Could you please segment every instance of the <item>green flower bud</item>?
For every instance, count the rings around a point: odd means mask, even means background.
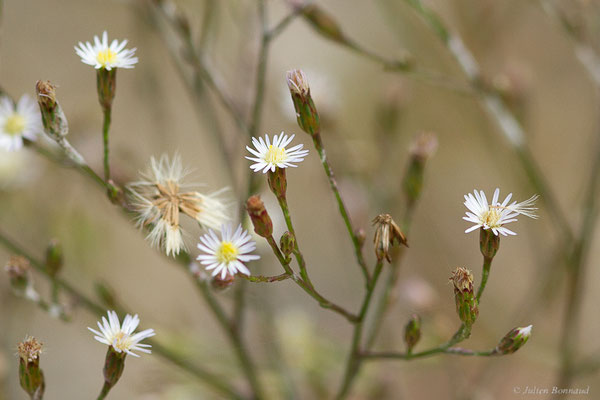
[[[305,75],[302,70],[292,70],[287,72],[287,82],[293,101],[297,117],[298,124],[302,130],[311,135],[318,135],[320,131],[320,122],[319,115],[310,93],[310,89]]]
[[[283,254],[287,257],[291,255],[294,250],[295,246],[295,239],[294,235],[287,231],[281,236],[280,241],[280,248]]]
[[[499,249],[500,237],[499,235],[495,235],[491,229],[480,228],[480,250],[483,256],[488,259],[493,259]]]
[[[426,133],[421,133],[414,141],[410,150],[411,160],[409,164],[408,169],[404,177],[403,187],[409,204],[414,204],[418,199],[420,197],[423,185],[425,164],[427,160],[435,151],[437,147],[437,140],[434,134]]]
[[[246,209],[249,215],[254,227],[254,231],[259,235],[265,238],[271,237],[273,232],[273,226],[272,221],[262,201],[259,196],[255,195],[250,197],[247,201],[246,205]]]
[[[461,267],[459,267],[454,270],[450,279],[453,283],[455,296],[456,310],[461,321],[469,328],[475,321],[478,316],[478,303],[475,296],[473,286],[473,276],[470,271]]]
[[[268,176],[268,183],[271,190],[277,198],[285,198],[286,195],[287,185],[286,173],[285,168],[276,168],[273,173],[270,169],[267,174]]]
[[[122,374],[124,370],[125,358],[127,354],[126,352],[117,352],[113,347],[109,345],[105,360],[105,364],[103,369],[103,373],[105,382],[105,387],[111,388],[116,385]]]
[[[54,238],[49,244],[46,250],[45,266],[48,273],[51,277],[55,277],[61,269],[63,265],[63,251],[59,241]]]
[[[314,4],[311,4],[303,8],[302,13],[303,16],[319,34],[333,41],[343,44],[349,44],[340,27],[333,17]]]
[[[24,342],[18,344],[18,353],[20,357],[19,364],[19,378],[21,386],[29,395],[32,400],[41,400],[43,396],[45,388],[45,384],[43,371],[39,368],[39,357],[42,351],[42,343],[38,342],[34,337],[27,337]]]
[[[501,354],[511,354],[515,352],[520,348],[527,342],[531,335],[532,325],[525,327],[518,327],[513,329],[504,336],[496,348],[495,352]]]
[[[113,100],[115,96],[116,90],[116,74],[117,68],[113,68],[109,70],[105,68],[101,68],[97,70],[97,89],[99,101],[104,111],[111,109]]]
[[[407,346],[407,351],[411,352],[414,347],[420,339],[421,335],[421,320],[419,316],[415,314],[411,318],[405,326],[404,339]]]

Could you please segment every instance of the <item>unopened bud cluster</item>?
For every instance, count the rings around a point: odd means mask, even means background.
[[[461,267],[459,267],[454,270],[450,279],[453,283],[455,296],[456,309],[459,317],[465,326],[469,327],[474,323],[478,316],[478,303],[474,293],[473,280],[473,276],[470,271]]]

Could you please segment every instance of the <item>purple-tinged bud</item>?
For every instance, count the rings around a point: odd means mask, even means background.
[[[531,335],[532,325],[525,327],[518,327],[513,329],[504,336],[494,351],[498,354],[511,354],[515,352],[520,348],[527,342]]]
[[[477,318],[479,313],[477,300],[474,294],[473,281],[473,276],[470,271],[461,267],[459,267],[454,270],[452,275],[450,278],[454,286],[456,309],[459,317],[465,326],[469,327],[474,323]]]
[[[260,196],[256,195],[250,197],[247,201],[246,205],[246,209],[249,215],[254,227],[254,231],[261,237],[268,238],[272,236],[273,232],[273,226],[272,221],[265,207],[263,202],[260,197]]]

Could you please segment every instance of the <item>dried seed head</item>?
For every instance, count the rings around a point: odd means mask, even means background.
[[[454,270],[450,279],[453,283],[454,289],[456,308],[460,320],[469,328],[474,323],[478,316],[478,303],[474,294],[473,283],[473,276],[470,271],[461,267],[459,267]]]
[[[39,357],[42,351],[43,344],[33,337],[31,336],[27,336],[24,341],[18,344],[18,353],[20,357],[24,362],[29,363],[35,362],[39,360]]]
[[[251,197],[247,200],[246,207],[247,211],[253,223],[255,232],[259,235],[263,237],[268,238],[272,236],[273,230],[273,226],[272,221],[265,207],[263,202],[260,197],[260,196],[256,195]]]
[[[384,258],[391,263],[390,247],[392,247],[396,241],[397,244],[402,244],[408,247],[407,240],[404,234],[403,234],[398,226],[389,214],[380,214],[372,221],[376,229],[374,239],[375,252],[378,260],[380,261]]]
[[[38,95],[38,102],[40,106],[50,110],[54,109],[56,106],[56,97],[55,90],[56,86],[50,83],[50,81],[44,81],[38,80],[36,83],[36,92]]]
[[[299,69],[287,71],[287,83],[290,91],[292,95],[296,94],[302,96],[310,96],[310,90],[306,76],[303,71]]]
[[[410,148],[410,152],[411,156],[421,162],[425,162],[429,158],[436,152],[438,146],[438,142],[437,137],[434,133],[426,132],[420,132],[417,136],[413,141]]]
[[[42,116],[42,121],[44,128],[44,132],[53,140],[58,141],[68,134],[68,123],[63,111],[56,97],[55,90],[56,86],[52,85],[49,81],[37,81],[36,86],[36,90],[38,103]]]

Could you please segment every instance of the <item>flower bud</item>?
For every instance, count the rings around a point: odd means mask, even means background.
[[[366,234],[364,229],[363,228],[359,228],[355,230],[355,237],[356,237],[360,248],[362,248],[366,239]]]
[[[286,194],[287,187],[286,170],[285,168],[276,168],[274,172],[269,170],[267,174],[268,176],[268,184],[271,191],[275,194],[277,198],[285,198]]]
[[[281,236],[280,241],[280,248],[283,254],[287,257],[291,255],[295,248],[295,239],[294,235],[287,231]]]
[[[224,277],[226,278],[221,278],[221,275],[219,274],[214,277],[211,282],[212,287],[216,290],[222,291],[230,287],[234,284],[235,278],[235,276],[229,273]]]
[[[311,96],[309,87],[306,76],[302,70],[292,70],[287,72],[287,82],[294,105],[298,124],[302,130],[311,135],[317,135],[320,131],[320,122],[318,113]]]
[[[247,200],[246,207],[247,211],[250,217],[254,227],[254,231],[259,235],[265,238],[271,237],[273,232],[273,226],[272,221],[265,207],[263,201],[259,198],[261,197],[256,195],[251,197]]]
[[[5,269],[9,277],[10,282],[12,287],[16,292],[21,293],[25,293],[30,284],[30,265],[29,260],[24,257],[16,255],[12,255],[9,259],[5,266]]]
[[[55,94],[55,86],[50,83],[50,81],[36,81],[36,90],[38,102],[40,109],[45,133],[54,140],[57,141],[67,135],[68,131],[68,125],[67,120]]]
[[[493,259],[497,252],[499,248],[500,236],[493,233],[491,229],[480,228],[480,250],[483,256],[488,259]]]
[[[496,348],[495,352],[501,354],[510,354],[516,352],[520,348],[527,342],[531,335],[532,325],[525,327],[518,327],[513,329],[504,336]]]
[[[404,234],[403,234],[398,226],[389,214],[381,214],[372,221],[374,226],[376,226],[374,241],[375,252],[378,260],[380,261],[385,258],[391,264],[391,258],[390,249],[395,243],[404,245],[408,247],[407,240]]]
[[[407,346],[407,351],[411,352],[414,347],[420,339],[421,335],[421,320],[418,315],[414,314],[405,326],[404,339]]]
[[[105,382],[105,387],[111,388],[117,383],[121,376],[124,370],[125,358],[127,354],[125,351],[117,352],[113,347],[109,345],[105,360],[105,364],[103,369],[103,373]]]
[[[453,283],[455,296],[456,310],[461,321],[469,328],[475,321],[478,315],[478,304],[474,294],[473,281],[473,276],[470,271],[461,267],[459,267],[454,270],[450,279]]]
[[[61,269],[63,265],[63,254],[62,247],[57,239],[53,239],[49,244],[46,250],[45,268],[49,275],[53,278],[56,276]]]
[[[116,90],[116,74],[117,68],[113,68],[109,70],[105,68],[101,68],[97,70],[97,89],[99,101],[104,111],[110,110],[115,96]]]
[[[343,33],[339,25],[332,16],[328,14],[315,4],[311,4],[304,7],[302,11],[303,16],[319,34],[333,41],[344,44],[349,44]]]
[[[404,177],[403,187],[409,204],[414,204],[418,199],[420,197],[423,185],[425,164],[428,158],[432,156],[437,147],[437,140],[434,134],[428,133],[420,133],[411,146],[410,151],[411,159],[406,173]]]
[[[21,386],[29,395],[32,400],[41,400],[43,396],[45,388],[45,384],[43,371],[39,368],[39,357],[42,351],[42,343],[38,342],[34,337],[26,337],[25,341],[18,344],[18,353],[20,358],[19,363],[19,378]]]

